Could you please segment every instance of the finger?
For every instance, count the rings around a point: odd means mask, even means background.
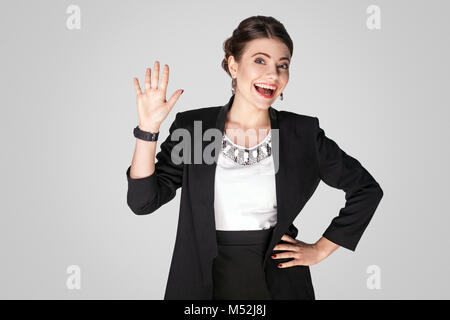
[[[152,79],[151,87],[154,89],[158,89],[159,75],[159,62],[155,60],[153,72]]]
[[[180,89],[180,90],[175,91],[171,97],[168,101],[169,108],[169,112],[173,107],[180,96],[183,92],[185,90]]]
[[[142,94],[141,88],[140,87],[139,82],[137,78],[134,78],[134,84],[135,90],[137,95]]]
[[[167,64],[165,64],[163,70],[161,82],[161,84],[160,88],[165,92],[167,87],[169,76],[169,68]]]
[[[273,250],[281,250],[296,251],[297,246],[290,244],[277,244],[274,248]]]
[[[150,78],[151,74],[151,69],[149,68],[146,69],[145,82],[145,89],[146,91],[150,90],[151,86]]]
[[[281,239],[286,241],[289,242],[293,243],[297,243],[296,239],[293,238],[286,234],[284,235],[283,235]]]
[[[278,268],[287,268],[292,267],[300,264],[298,262],[297,260],[292,260],[288,262],[285,262],[278,264]]]
[[[281,259],[292,258],[294,259],[298,257],[297,254],[296,254],[291,251],[287,251],[289,252],[285,252],[277,253],[272,255],[271,258],[275,260],[276,259]]]

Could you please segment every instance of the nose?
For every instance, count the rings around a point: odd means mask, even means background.
[[[278,71],[276,69],[272,69],[272,67],[269,72],[267,74],[265,78],[269,81],[271,82],[269,83],[274,83],[278,84]]]

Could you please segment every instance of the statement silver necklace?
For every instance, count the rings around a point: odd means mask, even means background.
[[[272,148],[271,143],[271,129],[265,139],[257,145],[250,148],[246,148],[242,146],[236,145],[224,132],[222,139],[222,154],[228,158],[241,165],[251,165],[257,163],[271,155]]]

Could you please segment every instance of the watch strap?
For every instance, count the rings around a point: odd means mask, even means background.
[[[146,141],[157,141],[158,139],[159,132],[154,133],[141,130],[139,127],[140,126],[136,126],[133,131],[135,137]]]

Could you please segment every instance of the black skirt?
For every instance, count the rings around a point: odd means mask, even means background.
[[[216,230],[218,249],[218,255],[213,262],[213,300],[272,300],[271,294],[267,285],[265,274],[263,267],[264,254],[269,244],[270,238],[274,228],[259,230],[225,231]]]

